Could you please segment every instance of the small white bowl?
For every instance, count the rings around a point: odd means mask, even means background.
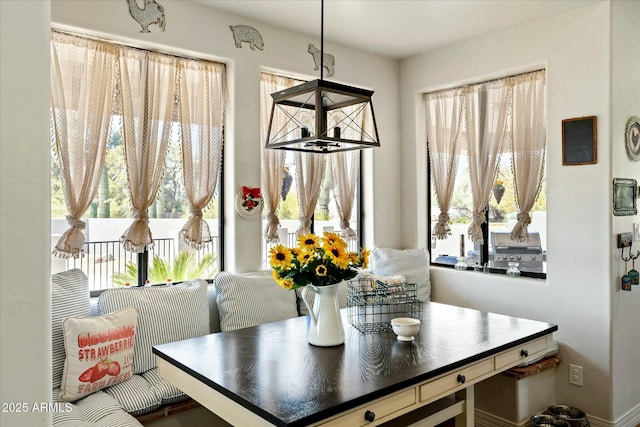
[[[419,319],[409,318],[395,318],[391,320],[392,329],[397,336],[398,341],[412,341],[415,339],[415,335],[419,330],[421,322]]]

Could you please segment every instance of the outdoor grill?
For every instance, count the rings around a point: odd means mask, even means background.
[[[543,265],[544,255],[542,249],[539,232],[530,232],[528,241],[519,242],[511,240],[510,233],[506,232],[502,233],[498,232],[491,232],[491,247],[493,254],[493,268],[508,269],[508,262],[518,262],[520,271],[537,272],[543,273]]]

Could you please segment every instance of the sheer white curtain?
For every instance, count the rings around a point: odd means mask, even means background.
[[[285,169],[286,152],[282,150],[262,149],[262,192],[265,202],[265,215],[267,223],[264,235],[267,242],[272,243],[278,242],[278,228],[280,224],[277,211],[279,205]],[[260,144],[264,148],[273,103],[271,94],[300,84],[304,81],[262,72],[261,77],[261,137]],[[280,129],[287,125],[285,121],[273,124],[274,129]]]
[[[66,218],[70,227],[61,237],[55,247],[53,254],[63,258],[80,257],[83,252],[85,222],[80,219],[90,205],[97,191],[102,175],[113,103],[113,90],[116,61],[116,50],[112,45],[52,31],[51,46],[51,122],[60,167],[62,186],[68,214]]]
[[[300,224],[297,230],[298,236],[310,233],[312,219],[320,192],[328,155],[323,154],[295,152],[296,177],[299,209],[299,220]]]
[[[351,228],[350,221],[353,211],[360,168],[360,150],[351,151],[331,153],[329,159],[329,163],[331,172],[332,188],[337,209],[340,220],[341,234],[344,239],[357,239],[357,233]],[[342,126],[343,137],[350,139],[358,139],[362,138],[362,134],[372,134],[373,125],[371,115],[366,109],[359,117],[360,123],[356,123],[361,130],[351,126]],[[343,109],[348,116],[359,109],[358,105]],[[331,117],[332,121],[337,124],[343,115]]]
[[[190,217],[179,233],[186,244],[195,249],[200,249],[204,243],[211,242],[212,238],[207,222],[203,219],[202,212],[214,197],[222,159],[223,137],[223,128],[226,96],[225,65],[211,62],[179,59],[179,119],[181,132],[183,163],[183,176],[186,196],[190,206]]]
[[[500,157],[507,133],[506,129],[510,98],[510,88],[505,79],[497,81],[470,86],[465,89],[465,117],[471,188],[473,205],[472,222],[469,227],[468,232],[470,239],[477,243],[484,243],[481,225],[486,222],[485,213],[498,168]]]
[[[449,222],[449,211],[453,194],[462,143],[461,135],[464,100],[462,88],[424,94],[423,100],[426,126],[426,132],[430,161],[431,176],[440,213],[433,230],[434,237],[445,240],[451,233]]]
[[[126,250],[139,253],[154,246],[149,223],[148,208],[153,203],[161,181],[172,125],[172,119],[176,106],[176,87],[177,61],[175,57],[130,48],[120,47],[119,63],[120,67],[119,79],[121,100],[120,105],[123,118],[123,137],[125,149],[128,182],[131,198],[133,222],[120,239]]]
[[[511,233],[511,240],[524,241],[529,239],[528,226],[531,222],[530,212],[541,190],[544,174],[546,140],[545,81],[545,70],[513,77],[509,80],[512,85],[512,112],[511,116],[513,172],[515,183],[515,190],[519,211],[516,224]]]
[[[335,200],[341,223],[342,236],[346,239],[354,239],[358,237],[350,225],[350,220],[354,206],[360,161],[360,151],[348,151],[346,152],[339,152],[330,154],[331,175]]]

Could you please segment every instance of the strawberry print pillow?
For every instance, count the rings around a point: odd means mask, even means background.
[[[61,401],[72,402],[97,391],[129,379],[133,373],[133,364],[135,337],[138,318],[138,311],[132,307],[100,317],[66,318],[62,323],[66,356],[65,360],[59,397]]]

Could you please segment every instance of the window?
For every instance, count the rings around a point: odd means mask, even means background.
[[[431,261],[435,264],[453,266],[461,256],[469,267],[498,273],[507,271],[510,262],[516,262],[523,276],[546,277],[546,184],[544,171],[545,139],[544,70],[494,81],[425,94],[424,99],[425,122],[429,157],[429,192],[431,243]]]
[[[211,278],[223,268],[220,200],[221,192],[223,129],[226,94],[225,68],[222,64],[161,54],[53,31],[52,36],[52,220],[52,242],[55,246],[52,267],[53,272],[79,267],[87,274],[92,292],[111,287],[186,280],[192,278]],[[83,238],[73,241],[67,238],[77,231],[81,230]],[[112,68],[112,75],[101,74],[96,79],[96,71]],[[99,92],[95,81],[110,82]],[[100,63],[95,62],[101,52],[109,52]],[[95,99],[100,99],[102,108],[96,108]],[[92,156],[78,156],[82,152],[92,152]],[[93,119],[92,114],[97,110],[100,117]]]
[[[265,199],[265,211],[263,229],[266,236],[262,254],[263,265],[268,266],[267,254],[270,247],[278,242],[288,246],[295,246],[301,223],[300,193],[301,189],[300,179],[308,180],[308,165],[304,163],[310,158],[321,160],[321,174],[315,183],[317,192],[317,197],[308,228],[317,234],[330,230],[346,233],[349,228],[353,238],[349,239],[350,250],[357,251],[359,246],[357,236],[360,229],[360,151],[326,154],[301,154],[296,152],[279,150],[263,150],[263,163],[262,192]],[[305,82],[304,81],[270,73],[264,72],[261,75],[261,109],[262,129],[261,140],[263,147],[271,110],[271,98],[270,94]],[[271,206],[277,206],[273,216],[270,211]],[[349,212],[344,220],[341,213]],[[291,132],[300,130],[291,128]],[[311,184],[307,180],[306,187]],[[307,196],[308,201],[314,199]],[[279,124],[278,129],[285,125]]]

